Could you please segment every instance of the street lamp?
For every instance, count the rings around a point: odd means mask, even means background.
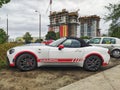
[[[7,43],[8,41],[8,13],[7,15],[6,25],[7,31]]]
[[[41,40],[41,16],[40,11],[39,13],[36,9],[35,13],[36,11],[39,15],[39,40]]]

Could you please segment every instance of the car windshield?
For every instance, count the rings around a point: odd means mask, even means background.
[[[50,44],[49,45],[49,46],[56,47],[60,44],[65,40],[66,40],[65,36],[64,38],[59,39],[55,41]]]

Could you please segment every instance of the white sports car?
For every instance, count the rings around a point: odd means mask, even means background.
[[[107,48],[98,47],[87,45],[84,40],[77,38],[69,37],[65,37],[60,39],[59,39],[55,41],[49,45],[39,45],[41,44],[33,45],[28,45],[20,46],[12,48],[11,49],[7,51],[7,58],[9,66],[15,67],[13,66],[15,66],[19,69],[25,71],[34,69],[37,67],[48,65],[53,66],[59,65],[62,66],[77,66],[84,67],[84,69],[92,71],[97,71],[102,66],[106,66],[109,62],[110,58],[109,51]]]

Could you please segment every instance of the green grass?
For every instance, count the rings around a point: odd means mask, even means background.
[[[18,46],[23,44],[17,43],[3,43],[5,44],[0,44],[0,69],[7,67],[6,66],[6,57],[7,55],[6,56],[7,50],[8,50],[13,47]]]
[[[7,66],[6,61],[0,60],[0,69],[5,68]]]

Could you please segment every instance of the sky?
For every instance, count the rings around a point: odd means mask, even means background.
[[[39,14],[41,14],[41,27],[42,33],[41,31],[42,36],[45,36],[47,34],[49,22],[49,9],[47,13],[47,11],[48,5],[49,7],[50,0],[12,0],[7,4],[3,5],[2,9],[1,7],[0,10],[0,28],[3,28],[6,32],[7,20],[7,14],[8,16],[8,27],[9,31],[8,33],[10,38],[22,37],[26,32],[31,32],[29,33],[33,36],[31,37],[38,37],[39,25]],[[110,22],[105,22],[103,18],[104,18],[104,14],[105,16],[108,12],[108,10],[104,8],[106,7],[104,6],[108,6],[110,2],[111,3],[113,4],[120,3],[120,0],[52,0],[52,11],[60,11],[63,9],[65,9],[69,11],[69,12],[76,11],[79,9],[80,9],[78,13],[79,13],[79,16],[86,16],[93,15],[97,15],[101,17],[100,24],[101,33],[106,35],[109,27]],[[34,12],[37,10],[39,12]]]

